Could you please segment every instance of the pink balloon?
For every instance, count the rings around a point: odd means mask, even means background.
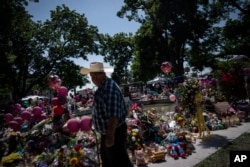
[[[91,130],[92,125],[92,121],[91,117],[87,116],[83,116],[80,121],[80,126],[81,130],[86,132]]]
[[[30,112],[26,110],[27,111],[23,111],[20,116],[25,120],[29,120],[31,116],[31,113]]]
[[[30,116],[28,120],[31,124],[32,123],[36,121],[36,118],[34,114],[31,114],[31,118]]]
[[[58,105],[65,105],[63,104],[67,103],[67,97],[60,96],[59,98],[58,96]]]
[[[20,128],[20,126],[17,121],[12,120],[12,122],[11,120],[8,124],[9,127],[15,131],[18,131]]]
[[[12,120],[16,121],[20,126],[23,122],[23,119],[20,117],[14,117],[15,118]]]
[[[39,118],[38,117],[39,121],[45,120],[43,119],[47,119],[47,115],[44,113],[42,114],[41,114]]]
[[[176,99],[175,95],[171,94],[169,97],[170,101],[174,102]]]
[[[66,87],[62,86],[58,88],[57,93],[59,97],[66,97],[68,93],[68,89]]]
[[[80,121],[79,120],[75,118],[70,118],[72,119],[69,119],[67,123],[67,127],[70,132],[78,132],[80,129]]]
[[[163,62],[161,66],[161,68],[162,72],[167,73],[171,72],[172,68],[172,64],[169,62]]]
[[[40,116],[42,114],[42,110],[41,107],[37,106],[33,108],[33,114],[36,116]]]
[[[54,106],[58,105],[58,97],[53,97],[51,101],[51,104]]]
[[[16,102],[15,107],[16,109],[21,110],[22,107],[21,104],[17,103]]]
[[[50,76],[48,82],[49,80],[49,87],[54,90],[56,90],[61,86],[61,82],[62,83],[60,78],[58,78],[60,77],[56,75],[52,75]]]
[[[13,115],[11,113],[7,113],[6,115],[5,113],[5,119],[6,123],[7,123],[13,120]]]

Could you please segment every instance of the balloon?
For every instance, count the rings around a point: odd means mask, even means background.
[[[64,108],[60,105],[56,105],[58,106],[54,106],[53,109],[54,115],[62,115],[64,112]]]
[[[8,122],[8,126],[15,131],[18,131],[20,128],[20,126],[17,121],[11,120],[13,121]]]
[[[54,106],[58,105],[58,97],[53,97],[51,101],[51,104]]]
[[[23,122],[23,119],[20,117],[14,117],[15,118],[12,120],[16,121],[20,126]]]
[[[174,102],[176,99],[175,95],[173,94],[172,93],[169,97],[170,101]]]
[[[15,107],[16,109],[21,110],[22,107],[21,104],[17,103],[16,102]]]
[[[58,97],[58,105],[65,105],[63,104],[67,103],[67,97]]]
[[[67,123],[67,127],[70,132],[78,132],[80,128],[80,121],[79,120],[75,118],[70,118],[72,119],[69,119]]]
[[[48,82],[49,80],[49,87],[54,90],[57,90],[61,85],[61,78],[60,80],[59,76],[56,75],[52,75],[50,76]]]
[[[21,104],[17,103],[16,103],[13,109],[13,112],[11,113],[18,114],[20,111],[21,113],[21,108],[22,108]]]
[[[40,120],[38,121],[41,121],[47,119],[47,116],[44,112],[43,115],[42,113],[38,119]]]
[[[171,72],[172,68],[172,64],[169,62],[163,62],[161,66],[161,68],[162,72],[167,73]]]
[[[30,116],[27,121],[30,121],[28,122],[32,123],[36,121],[36,118],[34,114],[31,114],[31,118]]]
[[[25,120],[29,120],[32,114],[30,113],[32,112],[30,112],[26,110],[27,111],[23,111],[20,116]]]
[[[42,114],[42,110],[41,107],[37,106],[33,108],[33,114],[36,116],[40,116]]]
[[[92,121],[91,117],[87,116],[83,116],[80,121],[80,126],[81,130],[86,132],[91,130],[92,125]]]
[[[5,113],[5,119],[6,123],[7,123],[13,120],[13,115],[11,113],[7,113],[6,115]]]
[[[66,97],[68,93],[68,89],[66,87],[62,86],[58,88],[57,91],[57,95],[60,97]]]

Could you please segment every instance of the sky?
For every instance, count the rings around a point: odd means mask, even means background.
[[[129,21],[125,18],[120,18],[115,15],[121,8],[123,4],[123,0],[40,0],[40,3],[29,2],[29,4],[26,8],[29,14],[33,16],[33,21],[39,21],[37,20],[45,21],[46,19],[50,19],[50,11],[56,9],[56,6],[60,6],[64,3],[70,10],[74,10],[80,14],[84,14],[87,19],[89,24],[97,27],[100,33],[113,35],[117,33],[123,32],[128,33],[135,33],[139,27],[139,24],[131,21]],[[81,66],[89,67],[90,62],[99,61],[103,62],[102,56],[90,55],[88,57],[89,61],[84,60],[80,59],[75,60],[75,63]],[[110,67],[109,63],[104,63],[105,67]],[[93,85],[87,85],[88,87]]]

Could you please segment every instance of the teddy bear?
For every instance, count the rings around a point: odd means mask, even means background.
[[[186,141],[185,152],[187,155],[190,155],[195,152],[195,148],[194,144],[196,140],[195,141],[195,137],[194,139],[191,134],[186,134],[185,137]]]
[[[136,164],[137,166],[141,166],[149,164],[148,163],[148,162],[145,157],[145,153],[144,153],[143,149],[139,149],[141,150],[135,150]]]

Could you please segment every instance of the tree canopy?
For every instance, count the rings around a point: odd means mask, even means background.
[[[234,55],[245,55],[249,57],[249,18],[249,1],[237,0],[217,0],[213,1],[201,0],[125,0],[123,5],[117,13],[118,17],[136,21],[141,24],[140,28],[133,34],[127,34],[123,32],[111,36],[107,34],[100,34],[97,27],[93,25],[89,25],[87,19],[84,14],[80,14],[64,5],[56,7],[51,13],[50,18],[43,22],[40,21],[36,22],[32,21],[31,17],[25,10],[25,5],[31,1],[21,0],[3,0],[0,4],[1,19],[2,25],[0,28],[0,51],[1,59],[0,66],[1,70],[0,75],[1,92],[13,92],[13,98],[19,98],[24,96],[34,89],[46,89],[48,76],[54,74],[59,75],[62,80],[64,85],[70,89],[78,86],[82,86],[88,82],[86,77],[79,74],[79,66],[73,61],[79,59],[88,60],[88,56],[95,55],[103,56],[105,61],[114,67],[114,72],[111,77],[119,83],[130,81],[146,81],[153,78],[157,75],[163,75],[160,68],[162,62],[167,61],[173,65],[173,74],[178,77],[185,73],[184,61],[193,69],[202,71],[206,66],[215,69],[219,67],[217,63],[221,58],[227,58]],[[33,1],[39,3],[39,0]]]
[[[47,87],[47,80],[49,75],[57,73],[63,81],[63,85],[70,89],[79,85],[81,86],[88,82],[85,76],[80,75],[79,71],[80,67],[74,63],[73,58],[79,58],[87,60],[87,55],[99,52],[98,51],[98,31],[97,27],[89,25],[85,16],[81,15],[65,6],[66,5],[59,6],[53,11],[51,11],[51,19],[49,19],[44,22],[33,22],[30,15],[25,11],[24,4],[17,3],[13,0],[9,1],[6,0],[1,6],[1,21],[5,23],[0,33],[1,47],[1,55],[2,59],[1,64],[1,80],[3,81],[1,86],[9,89],[13,93],[13,97],[17,99],[26,95],[35,88],[43,89]],[[9,19],[5,19],[7,15]]]

